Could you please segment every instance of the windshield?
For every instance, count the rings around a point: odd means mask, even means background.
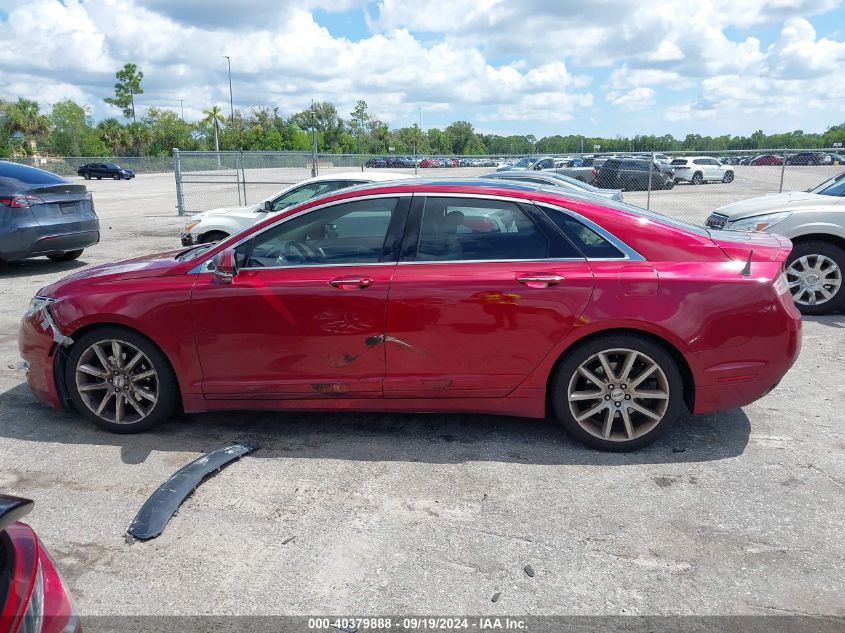
[[[217,243],[207,243],[209,244],[204,244],[180,253],[176,257],[176,261],[189,261],[200,257],[214,247]]]
[[[841,197],[845,196],[845,172],[837,176],[823,182],[814,189],[811,190],[811,193],[830,196]]]

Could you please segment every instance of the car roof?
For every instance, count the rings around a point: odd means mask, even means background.
[[[310,178],[296,183],[297,186],[305,183],[329,181],[340,179],[367,180],[373,182],[411,179],[418,178],[415,175],[396,172],[388,172],[382,170],[378,171],[361,171],[335,172]]]

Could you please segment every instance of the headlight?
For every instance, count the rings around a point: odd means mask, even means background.
[[[762,231],[767,230],[790,216],[791,212],[776,213],[754,216],[734,221],[729,223],[726,228],[743,230],[758,231]]]
[[[36,296],[31,299],[27,312],[24,317],[28,318],[34,315],[42,309],[54,302],[55,302],[55,298]]]

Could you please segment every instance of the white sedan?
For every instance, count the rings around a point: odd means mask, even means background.
[[[720,182],[729,183],[734,180],[734,171],[732,167],[724,165],[714,157],[678,157],[671,160],[668,166],[673,171],[673,178],[676,183],[683,181],[698,185],[707,182]]]
[[[373,171],[336,173],[319,176],[302,181],[279,192],[256,204],[239,207],[219,208],[192,215],[181,234],[182,245],[187,246],[195,244],[216,242],[240,231],[268,217],[268,213],[278,213],[295,204],[351,186],[373,182],[417,178],[413,175],[391,172]]]

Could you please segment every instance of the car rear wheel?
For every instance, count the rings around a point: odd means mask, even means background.
[[[102,428],[115,433],[133,433],[145,431],[163,422],[172,415],[177,399],[177,382],[168,361],[157,347],[144,337],[132,331],[114,327],[104,327],[89,332],[81,337],[72,348],[67,362],[66,384],[73,403],[80,412]]]
[[[558,368],[552,382],[552,400],[557,417],[570,434],[593,448],[618,452],[634,450],[652,443],[668,431],[683,409],[683,383],[676,363],[666,350],[648,338],[634,334],[623,334],[598,337],[578,346],[569,353]]]
[[[729,183],[733,181],[734,179],[734,172],[732,171],[727,171],[723,176],[722,182],[725,183]]]
[[[51,260],[57,262],[62,262],[75,260],[79,258],[83,253],[83,249],[77,249],[79,250],[68,251],[63,253],[57,254],[53,254],[46,256]]]
[[[813,240],[796,244],[788,259],[786,271],[788,286],[798,309],[805,315],[818,315],[833,312],[845,305],[845,290],[843,290],[843,275],[842,270],[845,265],[845,249],[828,242]]]
[[[85,180],[89,180],[91,179],[91,175],[89,173],[85,173],[84,172],[83,177]]]
[[[673,189],[676,183],[676,181],[672,179],[668,179],[664,184],[664,189],[669,190]]]
[[[691,182],[694,185],[699,185],[703,184],[703,176],[700,172],[696,172],[692,177]]]

